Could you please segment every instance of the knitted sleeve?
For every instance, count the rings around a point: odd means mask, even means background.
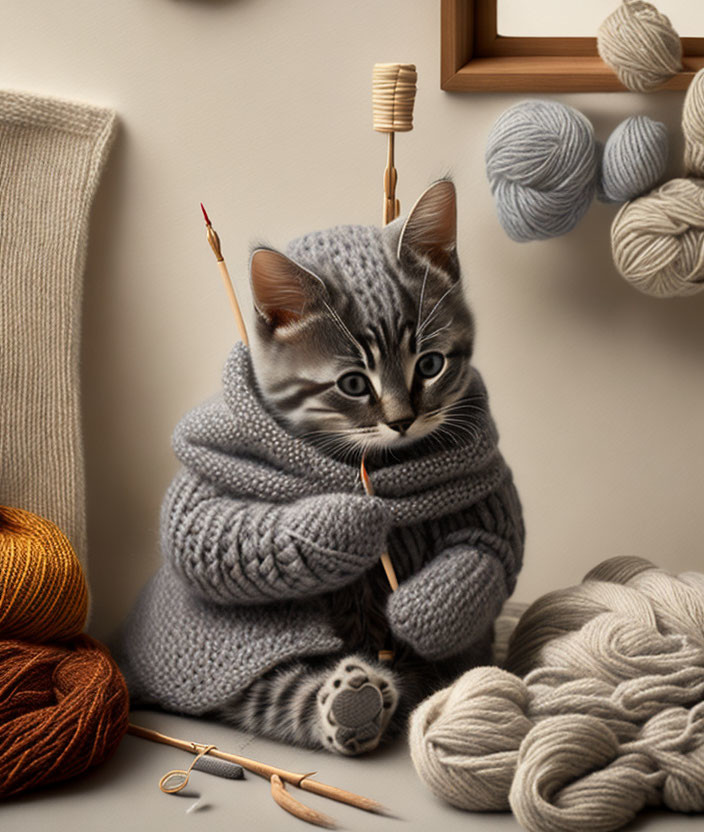
[[[286,505],[247,500],[229,496],[185,467],[177,476],[168,491],[162,508],[161,531],[163,554],[197,596],[222,604],[250,604],[304,598],[344,586],[375,565],[381,553],[390,523],[387,511],[380,499],[345,493],[307,497]]]
[[[512,594],[522,561],[524,534],[520,503],[511,480],[466,511],[432,522],[430,529],[435,555],[427,565],[399,587],[389,598],[387,612],[389,623],[395,635],[426,659],[443,659],[464,651],[486,634],[508,596]]]

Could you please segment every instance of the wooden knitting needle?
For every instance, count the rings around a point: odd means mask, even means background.
[[[213,228],[206,211],[202,203],[200,203],[203,214],[206,224],[206,229],[207,239],[215,255],[218,265],[233,311],[239,335],[243,343],[248,347],[249,343],[244,321],[234,288],[228,269],[221,251],[221,246],[219,237]]]
[[[395,166],[395,132],[388,133],[387,154],[387,164],[384,173],[384,193],[383,216],[383,224],[385,225],[391,222],[399,216],[400,212],[400,202],[395,196],[397,180],[397,172]]]
[[[244,768],[270,781],[272,785],[272,794],[279,805],[302,819],[330,828],[331,818],[305,806],[286,791],[286,798],[282,798],[283,782],[280,789],[273,779],[275,777],[310,792],[377,814],[389,814],[388,810],[380,803],[372,799],[311,779],[313,772],[303,774],[292,772],[251,759],[212,748],[207,751],[208,755],[239,764]],[[128,727],[128,733],[141,738],[173,746],[194,754],[200,754],[208,745],[178,739],[138,725],[130,723]],[[316,821],[315,816],[320,816]]]
[[[393,592],[398,589],[398,582],[394,567],[389,555],[388,551],[384,551],[381,556],[381,561],[383,566],[390,586]],[[366,493],[370,496],[374,496],[374,490],[366,468],[364,456],[363,455],[360,468],[361,479]]]

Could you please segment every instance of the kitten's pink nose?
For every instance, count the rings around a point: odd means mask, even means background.
[[[387,423],[390,428],[402,434],[406,433],[414,421],[414,417],[410,417],[412,418],[407,418],[395,420]]]

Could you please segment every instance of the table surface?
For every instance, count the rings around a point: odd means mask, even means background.
[[[94,832],[141,832],[217,830],[301,830],[314,828],[287,814],[271,799],[268,782],[247,772],[245,781],[232,781],[195,771],[183,795],[165,795],[158,790],[158,781],[168,770],[187,767],[193,756],[174,748],[127,735],[110,761],[83,777],[58,786],[12,798],[0,804],[0,829],[4,832],[81,832],[85,829]],[[303,802],[335,818],[341,828],[366,832],[432,830],[439,832],[507,832],[522,829],[510,814],[470,813],[457,810],[434,797],[416,776],[404,740],[363,758],[344,758],[324,752],[312,752],[253,737],[220,724],[147,710],[133,712],[131,721],[179,738],[215,744],[221,749],[300,772],[317,770],[316,779],[380,800],[398,817],[377,816],[290,787]],[[626,829],[647,832],[664,832],[668,830],[704,831],[704,818],[651,810],[643,813]]]

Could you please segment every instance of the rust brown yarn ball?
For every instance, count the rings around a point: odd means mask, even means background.
[[[0,640],[0,798],[74,777],[110,758],[127,730],[129,698],[124,679],[106,647],[89,637],[82,635],[63,645],[33,644],[17,640]]]

